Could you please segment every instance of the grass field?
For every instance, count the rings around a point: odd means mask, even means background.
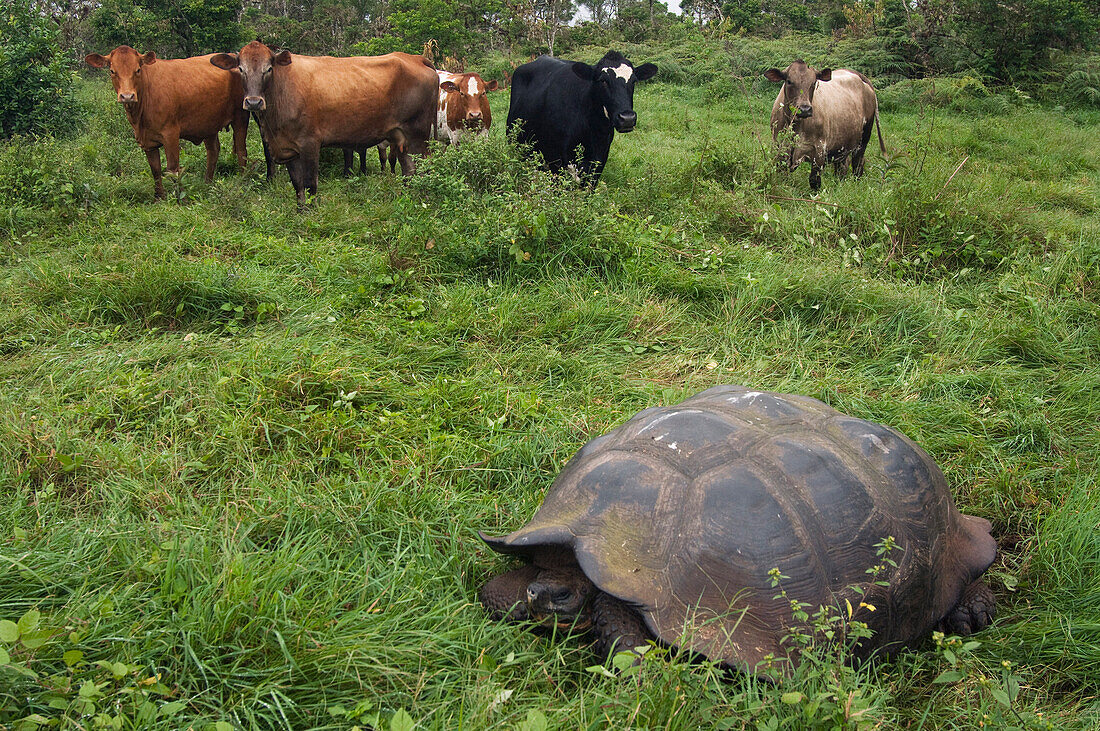
[[[187,145],[181,179],[166,181],[170,200],[154,204],[149,171],[102,76],[83,84],[90,109],[86,133],[72,140],[21,140],[0,149],[0,621],[0,728],[472,728],[751,728],[1098,728],[1100,720],[1100,114],[1039,107],[1019,97],[973,102],[906,83],[880,91],[890,162],[869,151],[866,177],[839,181],[827,172],[820,197],[810,198],[806,168],[789,175],[774,170],[766,125],[773,91],[767,83],[639,87],[637,132],[616,138],[601,188],[589,195],[535,171],[502,139],[508,92],[492,95],[496,122],[490,140],[435,156],[409,181],[376,173],[344,181],[331,154],[313,207],[298,213],[285,170],[270,188],[257,167],[238,177],[226,151],[215,183],[201,182],[203,148]],[[490,622],[476,602],[477,586],[508,563],[482,546],[475,531],[509,532],[526,522],[559,469],[580,445],[642,410],[724,382],[815,396],[848,413],[899,427],[942,464],[962,511],[990,518],[1002,552],[988,575],[1001,606],[998,622],[969,645],[944,642],[856,670],[823,656],[777,686],[652,654],[632,676],[606,677],[581,645]],[[260,159],[254,127],[249,152]]]

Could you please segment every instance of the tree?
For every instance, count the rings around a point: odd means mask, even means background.
[[[572,18],[575,12],[574,0],[514,0],[510,5],[513,13],[527,29],[529,38],[535,43],[548,50],[549,54],[554,56],[556,40],[560,32]]]
[[[79,116],[79,110],[73,95],[74,77],[69,70],[58,42],[59,31],[54,23],[36,11],[29,0],[11,0],[0,13],[0,96],[0,134],[5,139],[17,134],[67,131],[74,126]]]
[[[94,43],[101,49],[109,49],[121,44],[129,45],[141,51],[153,50],[170,57],[190,56],[219,51],[237,50],[243,42],[244,32],[237,18],[241,9],[239,0],[103,0],[102,6],[91,15]]]
[[[365,52],[372,55],[398,51],[420,53],[428,41],[435,41],[443,55],[458,56],[464,55],[466,44],[466,34],[465,29],[452,4],[446,0],[393,0],[389,6],[389,12],[384,18],[390,27],[384,34],[367,42],[365,46]]]

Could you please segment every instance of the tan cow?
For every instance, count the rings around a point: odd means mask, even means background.
[[[284,50],[277,53],[255,40],[236,53],[214,54],[209,63],[226,70],[240,69],[245,91],[243,108],[255,114],[274,162],[286,165],[300,203],[306,201],[306,194],[317,194],[319,153],[322,146],[350,147],[373,146],[386,139],[395,147],[404,174],[412,174],[415,168],[409,154],[425,154],[438,100],[438,85],[435,71],[422,57],[398,52],[376,57],[320,57],[300,55]]]
[[[437,69],[440,91],[434,138],[445,144],[457,144],[463,135],[470,133],[480,135],[488,134],[492,119],[487,93],[498,89],[498,81],[485,82],[477,73],[453,73]],[[388,143],[380,143],[378,147],[379,161],[383,171],[386,167]],[[345,175],[349,175],[352,164],[352,151],[345,151]],[[395,162],[394,155],[389,155],[389,162],[392,171]]]
[[[810,185],[813,191],[820,190],[820,169],[829,162],[833,162],[836,175],[844,176],[849,159],[854,176],[862,175],[864,168],[864,156],[872,131],[878,120],[877,98],[868,78],[859,72],[846,69],[826,69],[818,71],[809,67],[799,58],[784,71],[773,68],[763,74],[767,79],[783,84],[773,105],[770,127],[777,144],[780,132],[790,127],[798,138],[786,153],[780,153],[792,171],[805,159],[811,162]],[[878,126],[879,146],[885,156],[886,150]]]
[[[124,44],[106,55],[88,54],[85,61],[94,68],[110,68],[112,84],[126,112],[139,146],[145,151],[154,181],[155,197],[164,198],[160,150],[163,146],[168,172],[179,173],[180,138],[196,144],[205,143],[207,153],[206,182],[212,181],[220,150],[218,132],[231,126],[233,130],[233,151],[242,169],[246,163],[246,139],[249,117],[242,107],[243,91],[239,73],[227,75],[210,66],[211,55],[172,60],[158,59],[153,51],[142,54]]]

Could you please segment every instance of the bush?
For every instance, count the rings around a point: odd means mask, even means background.
[[[73,96],[74,74],[68,70],[58,42],[58,32],[50,21],[36,12],[28,0],[15,0],[0,13],[0,90],[0,134],[5,139],[17,134],[34,134],[68,132],[76,128],[79,118],[79,108]]]
[[[496,273],[510,272],[519,276],[539,276],[542,271],[565,269],[608,271],[616,269],[629,252],[613,205],[598,192],[593,194],[566,175],[552,175],[539,169],[534,159],[503,138],[495,135],[463,141],[460,146],[439,150],[418,165],[418,174],[407,181],[411,189],[424,196],[424,205],[445,212],[454,208],[477,211],[475,215],[431,217],[424,219],[420,238],[431,239],[438,255],[448,261],[448,267],[477,268]]]
[[[71,210],[75,207],[88,208],[97,197],[87,170],[78,164],[56,141],[49,138],[33,140],[17,136],[0,146],[0,206],[21,206],[29,208],[55,208]]]

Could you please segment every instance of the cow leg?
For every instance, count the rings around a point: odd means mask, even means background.
[[[811,170],[809,180],[811,191],[818,192],[821,187],[821,164],[817,162],[811,162]]]
[[[852,172],[854,176],[859,177],[863,175],[864,171],[864,164],[865,148],[861,148],[853,153],[851,161]]]
[[[258,113],[250,113],[251,118],[255,121],[261,137],[261,143],[265,160],[266,174],[266,180],[268,183],[272,182],[275,176],[275,169],[276,165],[271,155],[270,151]],[[247,124],[245,128],[247,131]]]
[[[390,139],[390,155],[393,156],[396,150],[396,159],[400,163],[403,175],[408,176],[415,173],[415,164],[409,155],[410,149],[410,142],[401,130],[395,130]]]
[[[354,148],[350,147],[343,147],[343,178],[350,178],[352,175],[352,169],[354,165]]]
[[[870,119],[864,125],[860,144],[853,153],[851,162],[853,175],[858,177],[863,175],[864,169],[864,160],[865,152],[873,131],[876,115],[872,115]]]
[[[242,119],[235,120],[232,124],[233,140],[233,151],[238,163],[239,171],[243,171],[247,165],[247,148],[246,144],[249,119],[246,113]]]
[[[161,153],[159,148],[146,149],[145,152],[154,182],[154,193],[156,199],[162,199],[166,196],[162,181]]]
[[[396,167],[398,158],[396,149],[392,146],[390,146],[387,154],[389,166],[391,174],[396,174]]]
[[[319,142],[307,145],[303,145],[302,152],[299,158],[302,162],[303,181],[307,191],[311,198],[317,195],[318,188],[319,168],[320,146]]]
[[[266,182],[270,183],[274,180],[276,172],[276,165],[270,151],[269,147],[265,139],[261,138],[262,147],[265,160],[266,174]]]
[[[206,148],[207,158],[205,181],[208,183],[212,181],[215,173],[220,153],[220,142],[217,132],[215,134],[205,139],[204,142]]]
[[[366,175],[367,171],[366,157],[367,151],[367,146],[358,146],[358,152],[360,161],[360,165],[359,170],[360,175]]]
[[[173,134],[169,132],[165,136],[164,144],[163,144],[165,156],[165,166],[168,172],[176,175],[180,174],[180,167],[179,163],[180,151],[180,142],[178,134]]]
[[[315,142],[303,144],[300,149],[298,157],[287,163],[287,168],[294,186],[300,208],[305,205],[308,197],[315,197],[318,189],[318,172],[320,144]]]
[[[597,159],[592,161],[585,161],[588,163],[584,166],[588,169],[586,174],[588,183],[591,190],[595,190],[597,186],[605,164],[604,160]]]
[[[303,196],[304,183],[301,158],[298,157],[291,160],[286,163],[287,170],[289,175],[297,197],[301,204]]]
[[[846,175],[848,171],[848,156],[843,156],[834,161],[834,174],[838,180],[842,180]]]

